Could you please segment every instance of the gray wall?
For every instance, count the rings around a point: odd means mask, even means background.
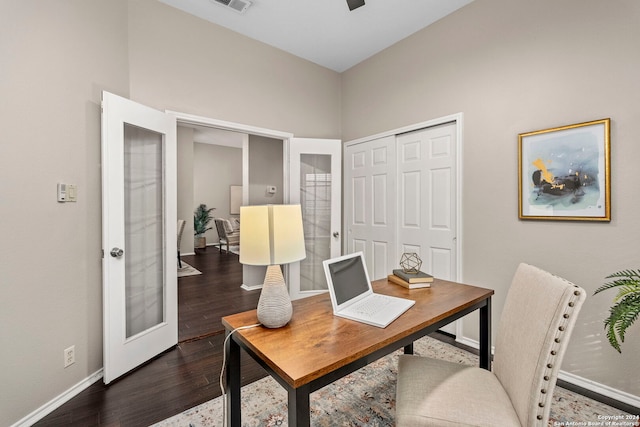
[[[538,1],[478,0],[342,74],[343,140],[347,141],[458,112],[464,113],[463,179],[463,278],[466,282],[495,289],[494,320],[499,318],[506,293],[517,264],[524,261],[556,273],[584,287],[589,294],[561,369],[581,377],[640,397],[640,357],[640,323],[630,328],[621,356],[608,345],[602,326],[614,293],[591,296],[607,275],[622,269],[639,268],[640,202],[638,195],[640,147],[638,143],[640,102],[640,2],[629,0],[607,2],[592,0]],[[612,159],[612,223],[518,221],[517,134],[593,120],[611,117]],[[475,316],[464,322],[464,334],[477,340],[477,320]]]
[[[103,89],[162,110],[169,109],[313,137],[340,138],[340,75],[334,72],[170,8],[154,0],[25,0],[17,2],[4,1],[0,6],[0,94],[0,125],[3,133],[0,148],[0,233],[5,243],[0,249],[0,367],[0,425],[12,425],[98,371],[102,366],[101,204],[100,151],[100,102]],[[56,203],[56,185],[59,181],[78,185],[78,203]],[[63,369],[63,349],[75,344],[76,364]],[[193,161],[181,144],[178,155],[182,160]]]

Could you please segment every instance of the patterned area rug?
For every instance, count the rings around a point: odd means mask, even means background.
[[[397,360],[402,351],[397,351],[311,394],[311,425],[320,427],[345,426],[393,426],[395,413],[395,393]],[[242,388],[242,426],[254,427],[287,426],[287,413],[286,392],[270,376]],[[556,387],[548,426],[586,425],[590,422],[597,423],[603,419],[597,416],[607,416],[626,415],[619,410],[563,389]],[[191,427],[222,426],[222,412],[223,398],[219,397],[154,425],[158,427]],[[414,343],[414,354],[443,359],[465,364],[477,365],[477,357],[465,351],[431,338],[427,337]]]
[[[202,274],[200,271],[183,261],[181,261],[182,267],[182,268],[178,267],[177,277],[181,277],[197,275]]]

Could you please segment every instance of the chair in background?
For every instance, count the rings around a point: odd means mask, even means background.
[[[226,244],[226,250],[228,254],[230,245],[239,245],[240,236],[240,232],[235,232],[232,227],[228,220],[221,218],[215,218],[214,220],[219,238],[219,248],[222,253],[222,246]]]
[[[186,222],[185,220],[179,220],[181,219],[177,220],[177,254],[178,264],[179,268],[182,268],[180,250],[180,245],[182,236]]]
[[[440,426],[463,425],[486,426],[547,426],[552,397],[561,363],[578,314],[586,297],[586,292],[570,282],[527,264],[520,264],[514,276],[497,330],[493,368],[493,372],[481,368],[418,356],[402,355],[399,360],[396,405],[397,426]]]

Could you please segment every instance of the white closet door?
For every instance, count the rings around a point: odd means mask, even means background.
[[[398,241],[400,252],[416,252],[422,259],[422,270],[439,278],[449,280],[456,280],[456,177],[456,126],[454,122],[404,134],[397,136],[398,184]]]
[[[398,268],[399,260],[395,246],[396,171],[395,135],[372,140],[345,147],[345,162],[344,166],[345,180],[345,191],[346,253],[359,251],[364,252],[370,278],[374,280],[386,277],[393,268]]]

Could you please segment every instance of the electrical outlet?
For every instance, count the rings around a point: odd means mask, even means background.
[[[73,345],[64,350],[64,366],[65,368],[75,363],[75,346]]]

